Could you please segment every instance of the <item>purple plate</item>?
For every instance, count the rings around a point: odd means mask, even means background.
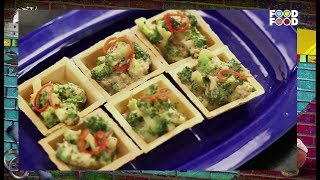
[[[297,109],[296,94],[297,81],[296,60],[296,32],[291,26],[269,26],[269,10],[247,11],[224,10],[220,11],[209,10],[207,11],[200,11],[205,20],[243,64],[254,74],[258,75],[257,79],[265,89],[265,94],[241,106],[231,110],[211,120],[207,120],[193,127],[193,133],[188,130],[184,131],[147,154],[142,155],[119,169],[125,170],[131,170],[135,168],[141,170],[234,170],[255,156],[269,146],[296,124]],[[162,11],[103,11],[77,10],[68,13],[48,23],[22,38],[19,43],[19,84],[39,73],[65,56],[70,58],[115,32],[134,26],[134,20],[142,16],[148,18]],[[20,111],[19,115],[20,157],[19,165],[21,170],[57,169],[37,142],[44,137],[41,134],[28,118]],[[195,133],[199,136],[201,140],[196,139]]]

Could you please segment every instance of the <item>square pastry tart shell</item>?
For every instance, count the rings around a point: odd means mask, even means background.
[[[186,95],[205,116],[208,119],[212,119],[212,118],[229,110],[239,106],[246,103],[255,98],[265,93],[265,91],[261,84],[253,77],[251,77],[247,78],[248,82],[255,88],[255,91],[249,94],[247,97],[238,99],[211,111],[208,110],[200,101],[191,91],[188,87],[181,82],[178,76],[178,73],[182,71],[185,67],[190,67],[191,69],[197,65],[197,61],[190,61],[174,69],[169,71],[169,73],[174,80],[179,86]],[[232,59],[232,58],[240,62],[235,56],[229,49],[226,45],[217,49],[210,49],[210,51],[214,53],[214,58],[218,58],[223,61],[227,61]]]
[[[107,109],[119,123],[127,133],[145,153],[147,153],[156,147],[160,145],[173,137],[186,129],[190,128],[197,124],[202,122],[204,118],[198,110],[194,107],[192,105],[174,85],[163,75],[160,75],[139,86],[128,93],[120,95],[106,104],[104,105]],[[168,132],[149,143],[145,142],[141,136],[133,130],[122,114],[127,110],[127,106],[128,102],[131,98],[137,98],[141,97],[144,90],[148,88],[151,84],[158,84],[159,88],[165,87],[170,89],[171,91],[170,99],[173,103],[177,103],[177,110],[187,117],[187,121],[184,123],[178,126],[173,130]]]
[[[117,157],[114,161],[107,165],[97,170],[100,171],[107,171],[116,170],[125,164],[131,161],[143,153],[134,143],[122,130],[101,108],[99,108],[83,117],[81,119],[79,124],[69,129],[76,130],[78,130],[84,127],[83,123],[86,118],[91,116],[98,115],[108,121],[108,127],[112,128],[114,132],[115,137],[117,137],[118,141],[116,153]],[[56,165],[59,170],[72,170],[72,168],[68,165],[56,157],[57,143],[61,143],[63,139],[63,133],[70,128],[64,127],[37,142],[41,145],[48,155],[51,161]]]
[[[94,45],[89,48],[78,54],[72,58],[76,64],[95,87],[104,97],[106,101],[109,101],[113,98],[132,89],[141,84],[149,79],[162,73],[165,69],[161,59],[162,57],[154,54],[153,51],[150,51],[150,48],[144,45],[133,33],[130,29],[126,29],[120,32],[117,32],[106,38],[100,41]],[[91,69],[96,66],[96,61],[97,57],[105,55],[102,49],[106,41],[107,40],[112,37],[120,37],[124,35],[127,35],[130,39],[132,41],[136,43],[146,51],[150,56],[151,60],[150,69],[151,67],[151,72],[140,79],[130,84],[125,88],[121,90],[117,93],[112,95],[102,88],[97,81],[91,78]]]
[[[185,10],[185,11],[190,13],[195,16],[199,25],[198,27],[201,34],[205,36],[207,38],[207,42],[208,48],[212,49],[216,49],[224,45],[223,43],[217,35],[211,28],[204,20],[196,10]],[[162,58],[160,59],[163,64],[166,65],[166,72],[180,66],[181,65],[189,61],[196,61],[191,56],[181,60],[174,63],[169,64],[164,58],[163,56],[156,46],[151,43],[142,32],[139,31],[137,25],[131,28],[132,30],[138,38],[156,54],[156,56],[161,56]],[[146,21],[153,22],[163,18],[165,14],[169,13],[173,13],[177,11],[174,10],[167,10],[150,18]]]
[[[60,123],[49,129],[44,124],[41,116],[34,111],[29,105],[30,100],[30,96],[33,92],[33,88],[32,83],[35,77],[41,79],[41,84],[43,85],[49,82],[56,83],[64,84],[68,82],[74,83],[84,89],[86,93],[87,99],[85,107],[82,111],[79,112],[79,116],[82,117],[93,111],[105,102],[103,97],[90,82],[81,72],[75,64],[68,58],[64,57],[56,63],[43,71],[34,77],[26,81],[18,86],[18,103],[19,107],[27,116],[43,135],[46,136],[62,127],[67,126],[63,123]]]

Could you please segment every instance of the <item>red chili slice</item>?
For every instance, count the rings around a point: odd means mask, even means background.
[[[188,16],[181,14],[171,14],[169,13],[164,16],[166,24],[169,30],[170,31],[174,33],[180,33],[184,32],[189,28],[190,24],[190,20]],[[170,18],[174,16],[182,17],[180,18],[182,19],[186,18],[186,21],[185,26],[180,29],[175,29],[173,28],[171,23]]]
[[[223,69],[219,71],[217,75],[217,79],[218,78],[220,82],[226,82],[227,80],[227,78],[222,77],[223,73],[228,73],[233,74],[237,76],[242,79],[247,79],[245,78],[250,77],[252,76],[247,76],[239,73],[233,70],[229,69]]]
[[[159,93],[163,93],[168,94],[172,91],[168,88],[163,88],[159,90]]]
[[[149,96],[144,96],[140,98],[143,100],[150,100],[154,102],[156,101],[156,99],[155,95],[151,95]]]
[[[85,148],[85,139],[88,134],[89,134],[89,130],[85,129],[86,130],[82,130],[77,143],[78,147],[82,153],[83,152],[88,153],[88,152]]]
[[[102,152],[105,148],[107,144],[107,140],[106,135],[103,131],[97,131],[94,136],[95,141],[96,143],[99,147],[98,149],[93,151],[89,151],[85,149],[85,139],[88,134],[89,134],[89,130],[85,129],[84,131],[83,129],[80,135],[79,139],[77,143],[78,147],[79,148],[81,152],[87,153],[92,155],[96,155]]]
[[[45,111],[48,107],[50,102],[50,100],[49,101],[49,103],[47,102],[43,107],[39,109],[38,106],[39,98],[43,90],[48,87],[51,87],[51,91],[50,93],[52,93],[54,87],[53,86],[50,82],[45,85],[41,87],[41,88],[37,93],[34,100],[34,109],[39,112],[40,112],[40,113]],[[49,94],[49,98],[50,99],[50,96],[52,95]]]
[[[168,94],[172,92],[171,91],[169,88],[163,88],[159,90],[158,91],[157,93],[153,95],[145,96],[141,97],[142,100],[152,100],[154,102],[158,99],[165,101],[169,99]]]
[[[53,89],[51,93],[49,96],[49,102],[50,106],[51,106],[55,109],[57,109],[59,106],[59,104],[56,105],[56,107],[52,100]]]
[[[157,96],[158,99],[165,101],[169,99],[170,98],[166,95],[168,94],[158,93]]]
[[[156,96],[157,96],[158,99],[165,101],[169,99],[168,94],[172,92],[171,91],[169,88],[163,88],[159,90]]]
[[[100,130],[96,132],[94,136],[95,142],[99,145],[104,144],[102,143],[106,143],[103,141],[106,141],[106,133],[104,131]]]
[[[130,50],[131,50],[129,58],[126,64],[125,64],[121,66],[115,66],[114,68],[119,71],[123,71],[129,68],[133,58],[134,58],[134,50],[133,45],[129,38],[126,36],[122,36],[124,37],[120,37],[116,40],[115,45],[117,42],[121,42],[122,41],[126,43],[130,46]]]
[[[110,43],[110,42],[118,38],[115,37],[112,37],[108,39],[105,43],[103,47],[103,51],[106,55],[108,51],[111,47],[113,47],[115,43],[116,42]]]
[[[114,66],[114,68],[118,71],[123,71],[129,68],[133,58],[134,58],[134,50],[133,45],[129,38],[127,36],[123,36],[123,37],[116,38],[118,37],[112,37],[108,39],[105,43],[103,47],[103,51],[106,55],[108,52],[108,50],[113,48],[117,43],[122,41],[123,42],[127,43],[130,47],[130,54],[129,58],[126,63],[120,66]],[[111,41],[115,41],[111,43],[110,43]]]

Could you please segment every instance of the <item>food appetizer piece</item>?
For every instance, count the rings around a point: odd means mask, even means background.
[[[88,49],[73,57],[74,60],[78,66],[91,81],[95,86],[104,96],[107,101],[120,94],[130,90],[151,78],[163,72],[164,70],[164,66],[159,60],[161,56],[157,57],[128,29],[114,34],[101,41]]]
[[[203,118],[199,111],[196,110],[188,101],[170,82],[164,75],[159,75],[129,92],[130,93],[123,94],[115,98],[105,105],[106,107],[134,141],[135,141],[142,150],[146,153],[163,143],[182,131],[202,122]]]
[[[29,104],[32,109],[36,112],[40,114],[44,123],[47,128],[51,128],[61,122],[70,125],[74,125],[78,123],[79,119],[79,112],[83,109],[87,99],[85,90],[80,87],[72,83],[62,84],[49,82],[41,87],[41,79],[35,77],[32,82],[33,90],[33,94],[30,95],[30,100]]]
[[[187,95],[196,106],[199,107],[200,111],[209,119],[249,101],[263,94],[264,94],[264,89],[255,78],[230,51],[227,46],[225,46],[212,51],[205,49],[201,51],[198,58],[198,62],[189,62],[182,66],[170,71],[169,73]]]
[[[19,102],[19,107],[30,119],[44,136],[46,136],[56,130],[66,125],[71,126],[75,125],[79,122],[79,118],[84,116],[90,112],[97,108],[105,102],[103,96],[99,93],[85,76],[81,72],[73,62],[67,58],[64,58],[39,74],[18,86],[19,95],[18,104]]]
[[[99,108],[82,118],[80,124],[72,128],[63,128],[53,133],[47,137],[39,141],[39,143],[47,153],[49,157],[56,165],[59,170],[115,170],[143,153],[133,142],[103,110]]]
[[[191,59],[197,59],[200,50],[208,48],[217,48],[223,45],[223,44],[217,35],[212,31],[210,27],[195,10],[167,10],[147,20],[146,18],[142,17],[135,20],[136,25],[133,29],[139,39],[140,39],[149,47],[158,54],[160,54],[165,58],[164,64],[169,65],[168,69],[171,69],[180,65]]]
[[[130,99],[127,106],[128,108],[126,112],[122,114],[123,116],[137,134],[138,133],[148,144],[164,134],[178,126],[186,121],[186,117],[180,112],[176,108],[176,104],[174,104],[170,101],[169,96],[172,91],[168,88],[161,88],[160,90],[157,84],[153,84],[146,89],[143,97],[139,98],[134,98]]]

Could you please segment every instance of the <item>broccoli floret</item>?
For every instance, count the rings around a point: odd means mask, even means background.
[[[236,86],[239,81],[234,78],[234,76],[231,76],[227,81],[223,83],[219,83],[219,85],[220,85],[222,89],[227,90],[231,89],[231,88]]]
[[[190,21],[190,25],[193,26],[197,26],[197,20],[195,16],[190,14],[189,12],[188,15],[187,15]]]
[[[56,109],[55,112],[56,115],[61,122],[63,122],[68,125],[73,125],[77,124],[80,118],[78,114],[77,107],[73,104],[71,104],[63,103],[60,108]]]
[[[105,132],[107,131],[108,127],[107,121],[101,117],[99,116],[90,116],[92,117],[88,117],[84,122],[84,125],[88,128],[91,133],[91,134],[95,134],[97,131],[101,130]]]
[[[77,113],[73,111],[69,111],[71,112],[68,112],[68,118],[63,122],[68,125],[73,125],[78,123],[79,121],[79,117]]]
[[[240,98],[244,98],[248,96],[251,92],[255,91],[254,87],[252,87],[252,85],[248,82],[243,82],[243,84],[241,85],[236,86],[236,87],[233,92],[232,90],[230,97],[229,95],[229,101],[231,102]]]
[[[196,27],[191,27],[192,34],[191,39],[193,42],[196,48],[200,50],[205,49],[207,48],[206,41],[206,37],[201,34]]]
[[[127,70],[128,75],[134,79],[138,79],[146,75],[147,73],[148,75],[150,63],[139,59],[133,59],[131,63],[129,68]]]
[[[208,50],[206,49],[202,49],[204,50],[201,50],[199,54],[198,63],[196,67],[197,70],[205,74],[209,74],[213,72],[214,68],[215,68],[213,63],[211,59],[213,57],[212,53]]]
[[[211,81],[209,77],[207,75],[202,78],[202,79],[205,85],[208,86],[209,85]]]
[[[162,26],[160,27],[165,28],[163,29],[170,32],[168,29],[167,25],[164,19],[160,19],[156,21],[157,26]]]
[[[139,109],[148,109],[146,108],[151,107],[151,100],[144,100],[138,99],[137,101],[137,105]]]
[[[93,157],[92,159],[92,155],[82,152],[80,152],[78,147],[76,146],[78,145],[71,144],[65,141],[63,143],[59,143],[58,145],[58,149],[56,155],[57,158],[66,163],[72,166],[79,167],[83,169],[84,168],[89,169],[87,168],[98,167],[99,164],[98,163]]]
[[[112,53],[108,53],[105,57],[105,64],[112,66],[111,65],[114,60],[114,56],[113,58]],[[99,65],[101,65],[97,63],[97,67]]]
[[[176,18],[172,17],[170,17],[170,21],[171,25],[174,29],[180,29],[184,27],[185,25],[186,24],[182,22],[182,24],[180,20],[178,22]],[[194,16],[189,13],[187,14],[186,14],[190,21],[190,25],[193,26],[197,24],[197,22],[195,16]],[[185,19],[184,17],[182,21],[186,20]]]
[[[242,66],[240,62],[233,59],[231,59],[231,60],[227,62],[227,66],[231,69],[238,72],[241,70]]]
[[[100,56],[98,57],[96,63],[97,61],[97,65],[100,65],[106,62],[106,57],[104,56]]]
[[[221,89],[225,89],[223,90],[225,91],[229,94],[231,94],[237,86],[238,85],[244,83],[240,81],[242,81],[242,79],[240,80],[234,76],[233,75],[229,77],[226,82],[222,83],[218,82],[218,86],[221,86]]]
[[[173,114],[175,112],[172,110],[167,110],[169,111],[165,111],[159,114],[160,117],[167,120],[167,121],[172,123],[173,118]]]
[[[77,144],[78,139],[81,131],[80,130],[78,131],[74,131],[70,129],[68,129],[64,134],[64,140],[65,140],[72,144]]]
[[[203,80],[203,75],[198,71],[194,71],[191,76],[191,80],[194,81],[199,85],[204,88],[205,86],[205,84]]]
[[[192,40],[195,46],[198,50],[206,49],[207,47],[206,43],[206,39],[205,37],[201,35],[202,36],[192,36]]]
[[[92,78],[96,80],[100,80],[104,78],[104,77],[108,77],[111,76],[114,71],[114,68],[113,68],[105,63],[100,65],[99,65],[95,67],[91,70],[91,74]]]
[[[195,81],[192,81],[191,84],[191,91],[199,93],[201,90],[202,92],[202,89],[200,85]]]
[[[71,153],[69,153],[69,152],[65,150],[66,149],[60,146],[59,145],[57,151],[56,156],[57,158],[66,163],[69,163],[71,160]]]
[[[229,92],[228,92],[221,87],[221,85],[217,84],[217,87],[207,93],[206,96],[208,100],[209,104],[215,104],[220,106],[225,105],[228,101],[228,96],[230,95]]]
[[[69,83],[61,85],[57,84],[56,85],[55,93],[57,93],[62,101],[62,102],[67,103],[71,103],[76,105],[78,109],[79,108],[82,108],[84,105],[86,101],[86,93],[83,89],[78,86],[74,84],[69,82]]]
[[[142,59],[146,61],[146,60],[150,58],[150,55],[141,48],[137,43],[133,42],[133,44],[135,56],[136,59]]]
[[[108,67],[112,68],[112,66],[116,65],[121,61],[125,59],[129,59],[128,58],[131,53],[131,50],[130,45],[126,43],[121,41],[121,42],[116,43],[116,45],[114,49],[111,50],[113,51],[108,52],[106,56],[106,60],[105,63],[107,66]]]
[[[186,121],[186,117],[180,113],[181,112],[174,110],[176,109],[169,109],[169,110],[164,112],[160,114],[160,117],[166,120],[168,124],[170,126],[171,123],[171,127],[171,129],[173,124],[174,128],[176,124],[177,125],[184,123]],[[169,128],[170,128],[169,126],[168,129]]]
[[[157,20],[156,30],[157,28],[157,30],[163,38],[164,39],[160,40],[158,46],[161,48],[159,49],[163,49],[167,43],[172,34],[172,32],[170,32],[166,26],[166,24],[164,20]]]
[[[165,101],[159,100],[154,103],[154,108],[160,110],[166,111],[170,109],[170,108],[174,108],[172,107],[174,106],[167,101]]]
[[[137,105],[137,99],[132,99],[130,100],[129,101],[127,107],[128,107],[130,111],[140,110],[139,109]]]
[[[145,92],[145,95],[151,95],[157,93],[158,89],[158,86],[155,84],[154,84],[150,86],[149,87]]]
[[[143,117],[139,116],[138,115],[137,113],[133,111],[134,112],[132,112],[128,115],[127,119],[126,119],[128,123],[129,123],[131,127],[136,128],[142,121],[143,123]]]
[[[63,102],[67,104],[74,104],[78,109],[82,109],[84,106],[86,101],[82,100],[79,100],[75,98],[69,98],[63,101]]]
[[[192,71],[190,67],[185,67],[182,71],[178,73],[178,76],[182,83],[187,84],[191,83],[191,79]]]
[[[154,117],[155,116],[157,112],[156,108],[152,106],[152,102],[149,100],[144,100],[138,99],[137,101],[137,105],[141,112],[142,112],[147,115],[151,117]]]
[[[158,42],[163,39],[163,38],[157,30],[151,27],[151,25],[146,19],[142,17],[143,18],[136,19],[135,22],[137,25],[139,30],[147,37],[150,42],[154,44]]]
[[[52,107],[49,107],[43,112],[39,114],[43,117],[43,121],[45,125],[47,128],[51,128],[57,124],[59,123],[57,122],[59,122],[54,110]]]
[[[161,34],[157,32],[159,31],[153,31],[155,32],[150,35],[147,35],[148,38],[151,43],[155,44],[159,42],[159,41],[163,39],[161,35],[159,35]]]
[[[140,98],[137,102],[137,104],[141,112],[151,117],[151,118],[155,116],[156,116],[157,112],[157,109],[151,105],[151,101],[149,100],[140,100]]]
[[[221,88],[227,90],[228,90],[236,83],[229,81],[227,81],[221,85]]]
[[[145,142],[149,143],[155,140],[156,138],[157,140],[157,136],[155,136],[149,133],[149,126],[146,125],[144,126],[143,127],[136,130],[139,135],[143,138]]]
[[[44,91],[40,94],[38,104],[37,105],[40,110],[43,106],[44,107],[45,104],[48,103],[48,92],[46,91]]]
[[[156,136],[160,136],[164,134],[166,131],[166,126],[167,128],[166,124],[167,124],[166,120],[161,118],[157,118],[152,121],[153,122],[147,125],[149,125],[148,128],[149,126],[148,132],[152,135]]]
[[[153,107],[148,107],[150,108],[144,109],[146,110],[141,112],[143,112],[147,115],[151,117],[152,118],[156,116],[157,114],[157,109]]]
[[[245,82],[242,84],[242,88],[243,86],[247,92],[254,92],[255,90],[255,89],[249,82]]]
[[[170,63],[176,62],[189,56],[190,52],[182,43],[178,44],[173,44],[172,40],[170,40],[166,45],[165,47],[166,51],[165,55],[165,59]]]
[[[112,162],[113,161],[114,153],[108,153],[105,151],[102,152],[97,155],[95,155],[92,157],[100,163],[100,165],[104,166]]]
[[[182,28],[182,24],[175,19],[176,18],[170,17],[170,23],[173,29],[181,29]]]

